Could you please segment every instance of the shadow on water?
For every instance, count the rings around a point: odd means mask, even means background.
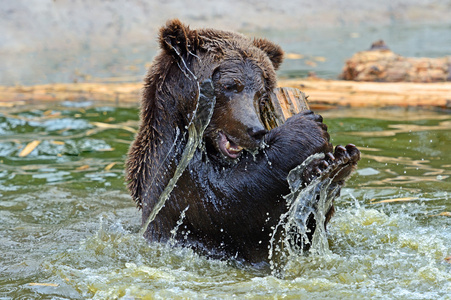
[[[139,234],[141,218],[126,190],[124,182],[124,159],[138,125],[138,112],[136,108],[101,106],[84,103],[77,105],[63,105],[9,109],[0,113],[0,227],[0,298],[5,299],[91,299],[182,298],[265,298],[284,297],[318,299],[329,298],[346,298],[447,299],[451,291],[451,232],[450,228],[451,158],[449,154],[451,135],[451,115],[442,113],[402,110],[334,110],[321,112],[335,144],[355,143],[363,153],[358,170],[349,180],[336,202],[337,212],[329,224],[326,239],[329,251],[291,256],[282,276],[276,276],[234,262],[208,259],[189,250],[160,244],[148,244]]]

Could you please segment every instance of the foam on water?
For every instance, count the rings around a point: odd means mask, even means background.
[[[190,249],[156,243],[148,244],[138,233],[129,231],[113,215],[102,218],[98,232],[84,240],[79,248],[50,256],[43,265],[49,281],[61,283],[58,291],[93,299],[134,298],[147,297],[160,299],[176,297],[187,298],[274,297],[307,297],[311,299],[329,298],[334,299],[359,297],[365,299],[372,298],[381,299],[389,296],[398,299],[447,299],[445,295],[451,291],[451,267],[442,260],[449,252],[449,234],[437,231],[433,225],[422,226],[407,213],[366,207],[361,205],[339,209],[329,230],[330,250],[326,253],[313,252],[308,255],[293,254],[281,273],[273,274],[236,264],[232,261],[212,260],[197,254]],[[423,237],[419,239],[413,229],[419,229]]]

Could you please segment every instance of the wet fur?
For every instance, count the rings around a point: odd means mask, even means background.
[[[182,211],[186,210],[185,217],[174,238],[181,244],[192,247],[213,256],[235,257],[251,262],[261,262],[267,259],[269,233],[286,209],[283,196],[289,193],[287,178],[288,172],[314,153],[329,153],[333,151],[327,131],[321,117],[308,111],[291,117],[286,123],[259,137],[267,145],[262,149],[245,149],[238,160],[230,161],[219,154],[214,141],[216,132],[226,126],[235,133],[235,139],[248,148],[254,148],[255,144],[240,126],[240,118],[246,119],[245,113],[235,112],[238,120],[226,120],[233,110],[224,99],[224,92],[217,83],[215,89],[217,101],[214,114],[205,135],[206,152],[198,149],[163,207],[144,235],[148,240],[164,242],[171,238],[171,230],[176,227]],[[186,129],[193,116],[198,96],[198,82],[214,77],[215,72],[223,72],[221,76],[228,77],[229,61],[243,61],[257,68],[256,74],[261,74],[261,83],[255,84],[253,78],[242,80],[254,98],[261,89],[268,92],[276,87],[276,70],[282,61],[283,53],[280,47],[264,39],[252,40],[240,34],[212,29],[192,30],[177,20],[171,20],[160,31],[159,41],[162,51],[154,60],[145,81],[141,105],[141,122],[138,134],[130,149],[127,164],[127,181],[132,197],[142,211],[142,221],[146,220],[164,188],[172,177],[179,162],[188,137]],[[316,176],[335,176],[337,184],[342,184],[358,160],[358,149],[350,146],[343,154],[341,149],[334,159],[328,157],[311,165],[303,176],[306,183]],[[323,174],[325,163],[335,165],[331,174]],[[328,220],[332,214],[332,209],[328,214]],[[219,113],[225,109],[228,113]]]

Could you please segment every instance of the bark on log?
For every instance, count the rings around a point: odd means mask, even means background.
[[[340,78],[345,80],[364,81],[387,82],[440,82],[451,81],[451,56],[439,58],[415,58],[403,57],[393,52],[387,47],[383,41],[374,42],[369,51],[362,51],[355,54],[346,62],[342,72]]]
[[[274,92],[275,93],[271,93],[269,101],[266,103],[261,112],[261,118],[265,124],[266,128],[269,130],[279,126],[285,122],[288,118],[297,113],[305,110],[309,109],[305,95],[305,94],[298,89],[290,87],[276,88]]]

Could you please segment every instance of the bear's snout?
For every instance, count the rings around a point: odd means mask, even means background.
[[[269,131],[262,127],[251,127],[253,128],[248,128],[248,130],[247,130],[250,137],[255,140],[259,145],[264,137],[267,133]]]

